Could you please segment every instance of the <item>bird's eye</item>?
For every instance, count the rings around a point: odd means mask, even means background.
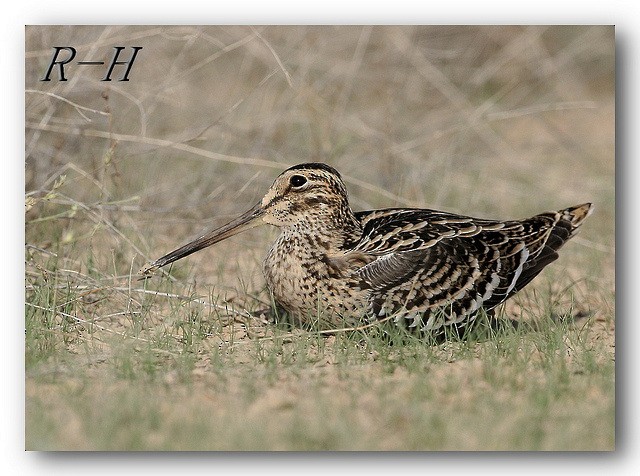
[[[306,177],[305,177],[301,175],[293,175],[290,179],[290,183],[292,187],[297,188],[303,186],[307,181]]]

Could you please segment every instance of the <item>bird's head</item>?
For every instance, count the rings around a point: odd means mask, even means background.
[[[245,230],[264,224],[269,224],[284,228],[302,226],[320,231],[324,227],[341,226],[345,215],[350,213],[346,188],[338,171],[323,163],[304,163],[292,167],[279,174],[261,201],[248,211],[225,225],[211,231],[191,242],[157,260],[140,272],[146,276],[156,269],[237,234]]]

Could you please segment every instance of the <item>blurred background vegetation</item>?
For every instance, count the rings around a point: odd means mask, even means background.
[[[197,233],[212,220],[223,220],[255,203],[281,169],[303,161],[326,161],[347,175],[354,209],[403,205],[425,206],[489,217],[514,217],[588,201],[596,202],[598,222],[613,228],[614,146],[614,31],[612,27],[575,26],[431,27],[338,26],[270,27],[93,27],[62,26],[26,28],[26,191],[36,196],[64,173],[66,181],[59,190],[80,203],[96,206],[100,214],[134,221],[145,230],[132,230],[136,249],[123,243],[115,231],[96,223],[113,249],[129,255],[138,250],[152,258],[186,236],[178,233],[165,243],[161,236],[187,222],[186,235]],[[53,55],[52,45],[74,45],[80,59],[111,61],[114,46],[142,46],[128,82],[102,82],[101,67],[67,65],[68,82],[40,82]],[[82,242],[83,247],[96,238],[95,231]],[[33,207],[31,214],[42,213],[41,207]]]
[[[533,283],[533,289],[573,290],[571,300],[608,323],[604,338],[612,349],[615,279],[615,34],[612,26],[31,26],[26,28],[26,135],[25,184],[27,356],[28,409],[44,411],[42,376],[86,374],[88,364],[75,361],[73,355],[91,355],[90,363],[117,360],[119,349],[107,336],[141,336],[140,332],[162,333],[167,315],[185,310],[171,303],[157,309],[134,293],[136,270],[205,230],[238,215],[259,200],[280,171],[298,162],[321,161],[336,166],[345,177],[354,209],[415,205],[489,218],[519,218],[588,201],[595,202],[595,211],[580,233],[561,253],[561,258]],[[174,265],[174,279],[148,285],[179,295],[205,296],[229,302],[248,294],[267,302],[260,262],[276,230],[254,230]],[[41,82],[52,58],[54,46],[74,46],[77,60],[112,61],[115,46],[127,46],[120,59],[128,58],[131,46],[142,46],[127,81],[102,82],[107,67],[66,65],[67,81]],[[154,318],[136,319],[152,309]],[[113,79],[123,74],[122,65],[114,70]]]

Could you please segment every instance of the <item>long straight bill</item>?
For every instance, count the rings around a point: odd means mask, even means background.
[[[234,220],[219,228],[215,229],[187,244],[163,256],[141,270],[139,273],[146,277],[159,268],[164,266],[223,240],[239,233],[243,231],[257,226],[263,224],[260,219],[264,214],[264,210],[259,202],[257,205]]]

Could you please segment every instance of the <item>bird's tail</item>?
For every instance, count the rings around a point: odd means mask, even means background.
[[[586,203],[579,205],[558,211],[561,215],[561,220],[570,223],[570,233],[569,238],[575,235],[586,218],[592,213],[594,208],[592,203]]]
[[[531,256],[524,264],[522,271],[513,287],[512,292],[508,297],[521,289],[540,273],[543,268],[558,258],[558,250],[570,239],[577,233],[579,228],[585,219],[590,215],[593,210],[593,205],[590,203],[586,203],[554,212],[542,214],[541,216],[553,217],[554,223],[543,246],[540,251]]]

